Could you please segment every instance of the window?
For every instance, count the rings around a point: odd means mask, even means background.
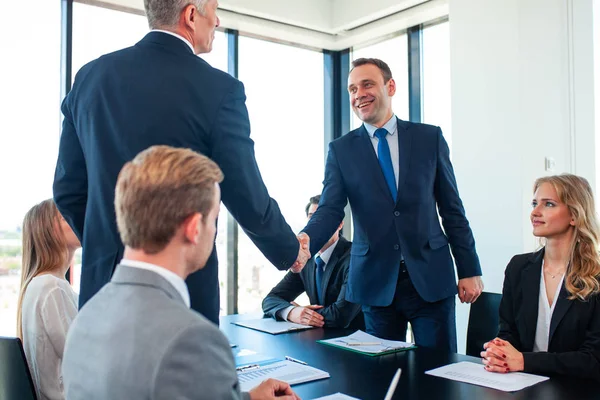
[[[239,37],[239,78],[245,85],[252,132],[251,137],[255,142],[256,156],[262,176],[271,196],[276,199],[287,221],[296,233],[306,225],[305,207],[310,197],[321,192],[324,173],[324,98],[323,53],[245,37]],[[238,251],[239,259],[239,313],[260,311],[262,300],[284,275],[269,263],[240,228]]]
[[[3,190],[0,199],[0,335],[11,336],[16,335],[16,314],[21,272],[21,227],[24,215],[32,206],[52,196],[52,185],[58,147],[60,122],[60,27],[61,13],[60,2],[43,0],[33,0],[27,4],[36,12],[28,13],[27,23],[36,29],[23,29],[22,18],[16,17],[23,14],[23,3],[6,1],[0,3],[0,15],[13,17],[5,18],[0,27],[0,36],[11,39],[3,41],[3,53],[11,62],[4,62],[0,76],[1,97],[4,105],[0,119],[0,166]]]
[[[73,7],[73,33],[72,62],[73,80],[77,71],[85,64],[105,54],[134,45],[150,30],[145,16],[74,2]]]
[[[375,44],[360,48],[353,49],[351,55],[351,61],[360,58],[377,58],[387,63],[391,70],[397,89],[392,101],[393,110],[397,117],[404,120],[409,120],[408,91],[408,74],[407,37],[405,33],[398,36]],[[359,127],[362,123],[352,111],[352,118],[351,125],[352,129]]]
[[[445,138],[451,149],[451,98],[450,75],[450,54],[449,25],[447,21],[439,24],[427,27],[423,31],[423,122],[441,127]]]

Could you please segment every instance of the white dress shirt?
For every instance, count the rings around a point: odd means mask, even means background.
[[[28,364],[34,383],[38,400],[55,400],[64,399],[62,374],[61,369],[64,346],[68,330],[77,313],[78,297],[66,280],[50,274],[43,274],[33,278],[27,287],[22,301],[22,323],[23,345]]]
[[[315,257],[320,256],[324,263],[323,268],[323,273],[326,269],[329,261],[333,252],[339,241],[339,237],[331,246],[321,253],[317,253]],[[278,311],[277,315],[284,320],[286,320],[289,314],[296,306],[293,305]],[[315,267],[318,268],[318,267],[315,262]]]
[[[562,276],[555,292],[553,302],[551,306],[549,305],[546,290],[543,266],[544,264],[542,260],[542,269],[540,281],[540,291],[538,305],[538,316],[536,328],[535,339],[533,349],[534,352],[548,352],[550,326],[552,317],[564,280],[564,273]]]
[[[398,185],[399,173],[399,149],[397,133],[397,117],[394,115],[381,127],[388,131],[388,135],[386,137],[390,151],[391,158],[395,177],[396,186]],[[376,154],[379,158],[378,151],[378,144],[379,140],[375,135],[374,137],[375,132],[378,128],[365,122],[364,125],[369,135]]]
[[[151,271],[161,276],[169,282],[177,291],[181,296],[188,309],[190,306],[190,298],[187,286],[184,280],[179,276],[173,272],[163,267],[154,264],[138,261],[137,260],[121,259],[120,266],[132,267]]]
[[[195,53],[194,49],[191,43],[186,39],[180,35],[176,33],[170,31],[158,29],[153,29],[152,32],[160,32],[165,33],[178,38],[187,44],[190,48],[195,55]]]

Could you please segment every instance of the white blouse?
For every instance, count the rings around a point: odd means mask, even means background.
[[[553,313],[563,284],[564,274],[563,274],[555,292],[553,302],[551,306],[549,304],[545,284],[545,280],[543,266],[542,262],[542,269],[540,281],[540,291],[538,305],[538,315],[533,352],[548,352],[550,326]]]
[[[22,304],[22,320],[23,344],[30,371],[35,385],[38,399],[43,400],[64,399],[61,365],[66,336],[69,327],[77,313],[78,298],[67,281],[50,274],[45,274],[33,278],[25,291]]]

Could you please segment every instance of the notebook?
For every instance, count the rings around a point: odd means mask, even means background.
[[[330,377],[329,373],[319,369],[297,362],[286,360],[281,361],[253,364],[236,368],[241,391],[248,391],[259,385],[263,381],[270,378],[276,379],[287,383],[293,385],[316,380],[325,379]]]
[[[359,330],[348,336],[323,340],[319,340],[316,342],[323,344],[336,347],[370,356],[377,356],[416,348],[415,344],[399,341],[394,341],[381,339],[366,333],[360,330]]]

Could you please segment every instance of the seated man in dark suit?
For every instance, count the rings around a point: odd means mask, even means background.
[[[241,393],[232,353],[228,341],[215,324],[190,307],[190,294],[184,280],[191,274],[205,267],[213,248],[223,175],[216,163],[192,150],[162,146],[153,146],[139,154],[124,166],[117,179],[115,198],[116,219],[120,236],[125,246],[124,255],[111,279],[81,310],[71,325],[66,341],[62,367],[66,399],[74,400],[134,399],[139,400],[164,399],[299,400],[288,384],[274,379],[267,379],[248,393]]]
[[[262,306],[264,313],[274,318],[311,326],[345,328],[350,326],[357,329],[365,329],[360,305],[354,304],[345,300],[345,295],[351,247],[352,243],[343,238],[339,233],[343,225],[343,221],[330,239],[321,249],[317,255],[309,260],[303,270],[298,274],[289,272],[270,292],[263,301]],[[320,194],[311,198],[305,209],[309,220],[318,207]],[[305,306],[300,306],[293,301],[306,290],[311,305]]]

